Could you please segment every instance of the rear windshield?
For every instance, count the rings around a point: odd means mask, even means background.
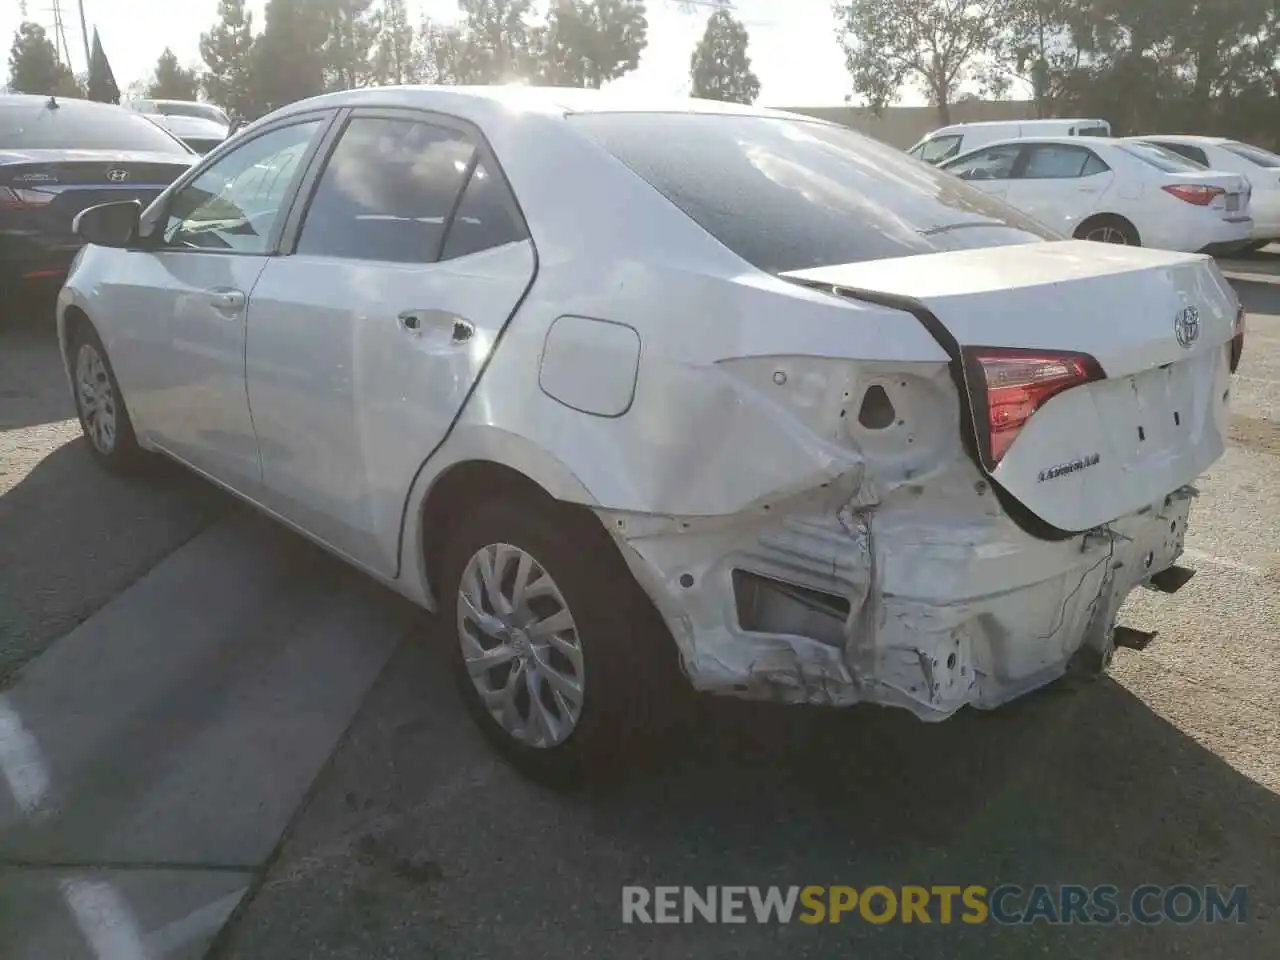
[[[0,149],[85,149],[138,151],[190,155],[190,150],[172,136],[141,115],[122,108],[64,102],[60,107],[20,105],[0,105]]]
[[[570,119],[728,248],[761,270],[777,273],[817,266],[908,256],[957,249],[1025,243],[1058,237],[1045,227],[951,176],[915,161],[895,149],[841,127],[821,123],[747,115],[606,113],[572,115]]]
[[[1129,142],[1118,145],[1120,149],[1156,168],[1166,173],[1193,172],[1202,172],[1207,168],[1199,163],[1158,145],[1142,142]]]
[[[1237,142],[1229,142],[1221,144],[1222,148],[1259,166],[1270,168],[1280,168],[1280,156],[1260,148]]]

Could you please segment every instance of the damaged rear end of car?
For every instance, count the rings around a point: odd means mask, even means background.
[[[1069,668],[1104,669],[1114,649],[1117,612],[1129,593],[1173,569],[1183,549],[1195,479],[1223,453],[1237,303],[1208,260],[1187,255],[1122,251],[1101,270],[1082,259],[1089,244],[1068,242],[907,258],[896,264],[862,264],[802,271],[784,278],[840,301],[874,304],[930,331],[943,355],[928,361],[772,355],[724,359],[718,369],[745,398],[738,406],[762,425],[761,405],[774,408],[774,425],[759,431],[762,472],[797,452],[771,448],[767,440],[784,420],[817,465],[807,489],[781,488],[729,516],[651,515],[601,510],[639,580],[666,616],[689,676],[699,690],[787,702],[834,705],[870,702],[906,707],[924,719],[943,719],[962,707],[993,708],[1062,676]],[[999,254],[1001,289],[985,289],[981,279]],[[1081,304],[1096,312],[1072,325],[1057,322]]]
[[[834,706],[867,702],[904,707],[926,720],[943,720],[964,706],[991,709],[1055,680],[1073,667],[1104,669],[1114,651],[1118,610],[1135,588],[1176,589],[1195,480],[1222,455],[1243,319],[1236,297],[1208,257],[1062,240],[954,180],[849,133],[787,120],[731,118],[727,135],[702,135],[712,125],[689,120],[678,146],[645,147],[626,118],[588,123],[594,136],[704,229],[760,272],[732,279],[738,297],[721,299],[726,347],[703,371],[686,438],[649,452],[686,486],[595,510],[673,634],[687,675],[698,690],[751,698]],[[662,379],[663,347],[651,337],[635,403],[644,417],[644,385]],[[736,178],[757,185],[750,201],[764,229],[752,228]],[[689,174],[701,165],[715,172],[702,181]],[[679,390],[663,388],[668,403],[680,403]],[[699,494],[719,482],[721,497]]]

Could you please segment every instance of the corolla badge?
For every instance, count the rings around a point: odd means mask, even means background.
[[[1185,348],[1190,348],[1200,336],[1200,317],[1198,309],[1193,306],[1187,306],[1176,315],[1174,325],[1175,333],[1178,343]]]
[[[1086,456],[1042,470],[1038,473],[1038,482],[1042,483],[1085,470],[1100,463],[1100,455],[1095,452]]]
[[[129,176],[129,171],[122,169],[116,168],[107,171],[106,178],[113,183],[117,183],[125,181]]]

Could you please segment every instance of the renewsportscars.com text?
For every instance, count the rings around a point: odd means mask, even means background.
[[[624,923],[663,924],[699,923],[828,924],[846,922],[921,924],[1020,925],[1043,923],[1055,925],[1174,924],[1245,922],[1247,887],[1140,885],[1124,892],[1117,886],[1051,885],[1023,886],[1004,884],[989,888],[977,885],[890,886],[729,886],[691,887],[669,886],[626,886],[622,888],[622,919]]]

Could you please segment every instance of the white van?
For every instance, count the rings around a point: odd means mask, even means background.
[[[955,124],[932,131],[907,152],[912,156],[934,165],[992,141],[1035,136],[1084,136],[1111,137],[1111,126],[1107,121],[1094,118],[1060,118],[1017,121],[991,121]]]

